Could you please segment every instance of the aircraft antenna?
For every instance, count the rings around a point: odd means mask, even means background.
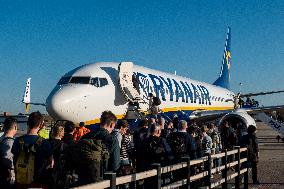
[[[239,94],[241,94],[241,90],[243,83],[240,82],[239,85]]]

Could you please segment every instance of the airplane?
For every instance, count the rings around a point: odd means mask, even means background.
[[[116,115],[118,119],[134,119],[138,117],[142,114],[148,114],[151,107],[151,96],[153,95],[161,100],[160,108],[163,115],[170,119],[177,115],[182,118],[193,120],[204,120],[220,118],[221,122],[227,121],[231,123],[236,122],[241,122],[247,125],[252,125],[256,126],[255,120],[248,114],[263,110],[260,108],[243,109],[238,107],[238,98],[261,95],[263,93],[237,94],[230,90],[231,46],[231,28],[228,27],[220,73],[216,81],[211,84],[198,81],[185,77],[152,69],[137,65],[132,62],[99,62],[80,66],[63,75],[47,98],[45,103],[30,103],[30,77],[28,80],[23,101],[26,105],[27,111],[30,104],[46,106],[46,109],[50,116],[57,120],[69,120],[75,123],[83,122],[87,125],[98,124],[100,120],[101,113],[106,110],[110,110]],[[283,108],[284,106],[278,106],[276,107],[270,107],[269,110]],[[284,91],[277,91],[274,93],[279,93]],[[268,94],[273,92],[265,92]]]

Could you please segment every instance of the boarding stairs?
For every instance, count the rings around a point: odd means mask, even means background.
[[[149,107],[149,104],[145,99],[141,98],[139,90],[138,82],[133,72],[133,63],[131,62],[121,62],[118,67],[119,77],[119,85],[122,93],[129,106],[128,107],[126,114],[126,119],[135,119],[139,118],[140,119],[144,117],[143,113],[148,111]]]

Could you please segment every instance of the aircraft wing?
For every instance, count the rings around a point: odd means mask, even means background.
[[[46,105],[45,103],[28,103],[32,105],[47,106]]]
[[[241,98],[245,97],[258,96],[272,94],[283,93],[284,91],[284,90],[280,90],[278,91],[274,91],[264,92],[254,93],[242,94],[241,93],[239,97]]]
[[[252,114],[260,112],[264,112],[279,111],[283,111],[284,109],[284,105],[280,105],[276,106],[268,106],[258,107],[244,108],[249,114]]]
[[[212,121],[222,117],[223,116],[235,110],[219,110],[207,111],[203,110],[199,111],[198,110],[193,112],[192,113],[189,117],[191,120],[194,120],[198,122],[200,121],[201,122],[205,121],[204,122]]]
[[[198,122],[206,122],[215,120],[220,118],[227,114],[232,112],[236,110],[231,109],[233,110],[222,110],[204,111],[202,110],[198,111],[198,110],[193,112],[189,117],[192,120],[194,120]],[[253,115],[257,114],[261,112],[270,112],[275,111],[283,113],[284,116],[284,105],[280,105],[278,106],[269,106],[257,107],[245,108],[241,108],[241,109],[246,111],[248,114]]]

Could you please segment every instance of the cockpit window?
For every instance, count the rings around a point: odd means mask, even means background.
[[[96,87],[102,87],[108,85],[108,82],[106,78],[102,78],[94,77],[96,78],[92,78],[90,84],[94,85]]]
[[[70,83],[81,84],[89,84],[90,80],[90,77],[72,77],[70,81]]]
[[[67,77],[62,77],[57,84],[57,85],[61,85],[68,84],[70,80],[71,77],[69,76]]]
[[[66,77],[62,77],[58,83],[56,84],[58,85],[62,85],[70,83],[79,84],[90,84],[95,86],[96,87],[103,87],[107,85],[108,85],[108,80],[105,78],[104,78],[94,77],[96,78],[86,77],[77,76],[73,77],[70,76]]]
[[[100,87],[102,87],[108,85],[108,82],[106,78],[99,78],[100,83]]]
[[[94,85],[95,87],[99,87],[99,79],[97,76],[96,78],[92,78],[90,84]]]

